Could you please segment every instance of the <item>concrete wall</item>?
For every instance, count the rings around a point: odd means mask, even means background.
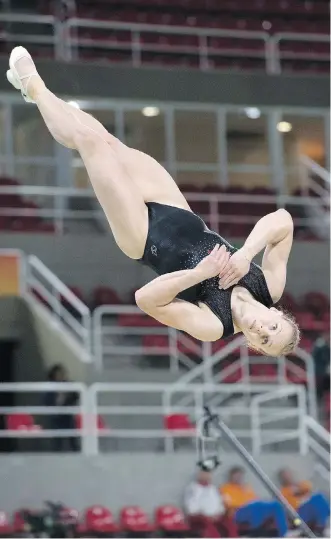
[[[58,363],[64,363],[68,371],[70,379],[77,382],[87,382],[88,367],[86,362],[82,361],[82,356],[85,352],[82,348],[67,331],[63,330],[61,326],[57,325],[44,307],[33,301],[28,301],[28,306],[35,330],[36,338],[43,360],[43,371],[45,375],[49,368]]]
[[[42,355],[37,339],[37,335],[31,314],[26,304],[21,298],[15,297],[2,297],[0,300],[0,339],[12,339],[18,342],[15,352],[15,362],[14,371],[15,381],[19,382],[40,381],[44,379],[44,369]]]
[[[161,68],[144,66],[139,68],[123,65],[102,64],[94,61],[90,62],[71,63],[69,69],[68,64],[39,58],[38,69],[42,76],[50,85],[51,90],[59,94],[75,97],[93,96],[107,99],[111,98],[147,100],[147,104],[163,101],[202,103],[232,104],[245,106],[266,106],[319,107],[328,108],[330,100],[329,86],[331,81],[327,75],[303,75],[290,73],[270,76],[264,73],[239,73],[232,71],[203,71],[175,67]],[[0,92],[8,93],[10,89],[4,77],[0,82]],[[0,72],[6,72],[8,65],[8,58],[0,58]]]
[[[150,270],[124,256],[115,244],[110,232],[104,235],[80,235],[49,238],[45,235],[0,234],[0,248],[19,248],[29,254],[35,254],[61,279],[69,285],[75,285],[80,286],[89,300],[89,294],[96,286],[103,285],[110,286],[118,291],[123,297],[128,292],[144,284],[153,274]],[[329,294],[330,256],[328,242],[295,242],[291,255],[288,270],[287,289],[297,296],[309,290],[317,290]],[[243,243],[236,240],[235,245]]]
[[[20,507],[39,507],[45,499],[60,500],[67,504],[80,510],[91,504],[99,503],[108,506],[116,512],[124,505],[138,503],[150,512],[160,503],[181,503],[183,490],[195,471],[195,454],[166,455],[162,454],[107,454],[109,455],[90,458],[77,455],[51,456],[47,455],[29,456],[0,456],[0,482],[2,487],[5,483],[6,488],[0,488],[0,506],[2,510],[10,511]],[[294,454],[278,456],[274,454],[262,456],[259,461],[263,468],[275,479],[275,472],[286,463],[307,479],[312,478],[312,468],[310,460]],[[223,454],[222,458],[224,463],[215,477],[215,483],[220,484],[224,479],[227,468],[240,462],[238,458],[232,454]],[[267,496],[259,481],[248,473],[248,478],[261,496]]]

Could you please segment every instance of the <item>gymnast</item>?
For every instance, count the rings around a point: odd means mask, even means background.
[[[202,341],[215,341],[240,332],[244,334],[248,345],[261,353],[271,356],[290,354],[299,343],[300,330],[292,316],[272,306],[282,297],[286,281],[287,264],[293,241],[293,224],[291,216],[286,210],[280,209],[261,218],[256,224],[242,247],[238,250],[218,234],[210,230],[199,216],[193,212],[173,179],[165,169],[151,157],[124,144],[107,131],[95,118],[58,98],[47,88],[27,50],[18,46],[11,52],[7,80],[21,92],[26,101],[36,104],[52,136],[62,145],[78,151],[84,163],[95,193],[108,221],[117,245],[127,256],[152,268],[159,276],[135,292],[136,303],[141,310],[165,325],[185,332]],[[254,257],[264,249],[262,268],[253,262]]]

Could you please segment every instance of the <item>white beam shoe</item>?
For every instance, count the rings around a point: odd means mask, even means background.
[[[18,46],[13,49],[11,53],[9,61],[9,65],[10,69],[6,73],[8,81],[18,90],[20,90],[23,97],[25,101],[31,103],[36,103],[33,99],[29,97],[27,91],[28,87],[31,77],[38,74],[31,56],[25,48]],[[32,64],[31,71],[24,75],[20,76],[15,66],[19,60],[23,58],[29,58]],[[22,81],[28,79],[24,87]]]

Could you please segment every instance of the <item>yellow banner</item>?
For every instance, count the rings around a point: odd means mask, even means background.
[[[0,296],[9,295],[20,295],[21,291],[21,257],[20,253],[12,251],[8,251],[8,252],[0,250]]]

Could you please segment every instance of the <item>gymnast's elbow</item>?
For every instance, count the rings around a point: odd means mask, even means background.
[[[293,220],[291,215],[286,209],[282,208],[279,208],[275,213],[275,215],[277,215],[279,221],[283,226],[289,232],[293,231]]]
[[[139,308],[141,310],[147,314],[151,314],[153,310],[153,302],[151,297],[150,294],[149,295],[143,287],[135,292],[135,300],[136,304]]]

